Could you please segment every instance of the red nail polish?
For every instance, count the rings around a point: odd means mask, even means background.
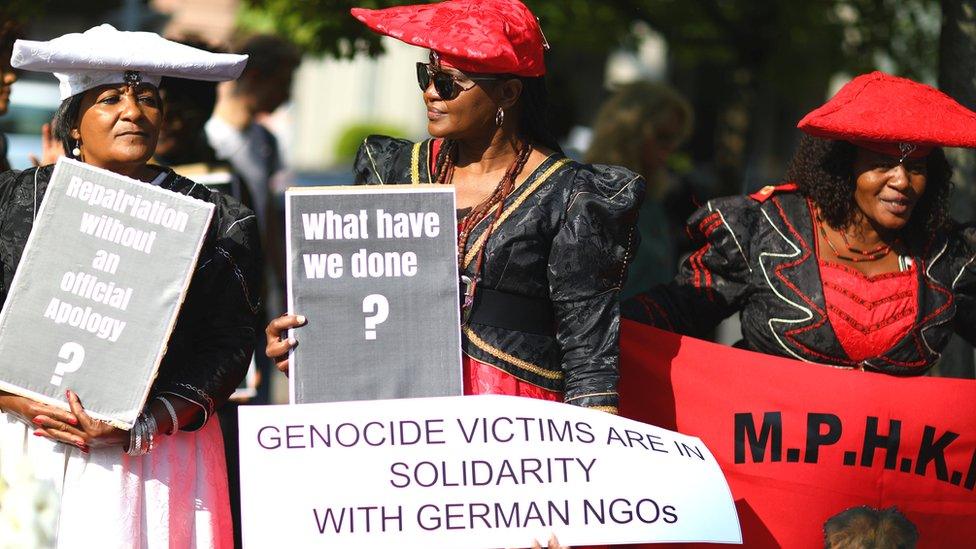
[[[78,420],[74,418],[68,418],[68,422],[72,425],[78,425]]]
[[[65,394],[67,399],[70,399],[71,397],[71,392],[70,390],[66,390]]]
[[[43,436],[42,432],[38,430],[33,432],[34,436]]]
[[[41,425],[43,424],[42,420],[39,419],[35,417],[35,418],[31,419],[34,424]]]

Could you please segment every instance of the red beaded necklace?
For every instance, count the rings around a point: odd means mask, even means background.
[[[462,280],[465,284],[465,293],[462,308],[462,324],[466,319],[473,304],[475,291],[479,280],[487,243],[503,210],[504,200],[514,189],[516,179],[525,166],[532,151],[532,146],[522,140],[517,147],[515,158],[491,194],[468,213],[458,227],[458,265]],[[464,275],[464,261],[471,232],[488,215],[494,207],[494,212],[491,222],[485,232],[485,242],[476,258],[471,277]],[[457,143],[449,140],[443,146],[435,163],[438,175],[434,183],[441,184],[449,184],[453,181]]]
[[[879,260],[890,254],[892,250],[892,246],[887,244],[883,244],[872,250],[868,251],[864,251],[851,246],[848,239],[845,231],[839,231],[846,247],[848,251],[856,255],[854,257],[842,254],[837,249],[829,237],[825,228],[825,223],[818,214],[817,220],[821,236],[838,259],[853,262],[867,262]]]

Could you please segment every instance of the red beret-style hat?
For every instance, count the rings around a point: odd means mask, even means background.
[[[527,7],[518,0],[450,0],[438,3],[400,6],[377,10],[353,8],[351,14],[376,32],[390,36],[408,44],[424,47],[438,53],[442,61],[464,72],[479,73],[504,73],[527,77],[537,77],[545,74],[543,55],[546,44],[537,20]]]
[[[873,72],[855,78],[839,90],[828,102],[806,115],[797,125],[800,130],[817,137],[848,141],[860,147],[899,158],[918,158],[926,156],[934,147],[976,147],[976,114],[963,106],[944,93],[930,86],[879,72]]]

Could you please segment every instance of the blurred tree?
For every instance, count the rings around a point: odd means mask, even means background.
[[[935,76],[940,21],[939,0],[824,0],[809,2],[790,0],[616,0],[612,2],[588,0],[524,0],[541,21],[544,32],[554,47],[549,57],[550,75],[564,85],[552,88],[563,105],[573,104],[574,120],[561,110],[560,122],[587,124],[604,96],[602,73],[608,52],[635,44],[635,23],[642,22],[662,34],[668,43],[672,81],[692,99],[699,111],[694,147],[697,160],[711,159],[722,181],[717,192],[739,192],[744,178],[760,180],[781,169],[793,140],[783,138],[781,128],[795,123],[799,115],[824,100],[831,78],[840,73],[856,74],[877,68],[933,83]],[[374,54],[382,50],[379,38],[347,14],[351,6],[378,8],[411,3],[417,0],[245,0],[241,23],[254,29],[288,36],[308,51],[348,57],[360,51]]]

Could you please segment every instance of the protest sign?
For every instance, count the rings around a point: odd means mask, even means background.
[[[294,403],[458,395],[462,394],[454,195],[452,186],[404,186],[291,189],[286,194],[286,226],[289,230],[287,257],[289,310],[308,318],[308,325],[289,334],[300,342],[290,355],[290,397]]]
[[[621,335],[620,414],[700,437],[715,455],[732,488],[742,524],[744,544],[750,547],[823,548],[823,523],[830,517],[853,506],[896,507],[919,529],[919,547],[968,547],[976,535],[976,381],[919,377],[905,378],[812,364],[731,348],[670,333],[624,320]]]
[[[213,211],[213,205],[62,157],[54,170],[0,315],[0,389],[68,409],[65,389],[78,393],[89,415],[129,429],[142,409],[185,294]]]
[[[243,540],[246,547],[358,547],[493,548],[530,546],[532,538],[546,540],[554,531],[566,545],[667,540],[739,543],[740,533],[730,492],[714,458],[699,439],[601,412],[543,400],[497,395],[470,396],[286,406],[243,407],[239,410]]]

